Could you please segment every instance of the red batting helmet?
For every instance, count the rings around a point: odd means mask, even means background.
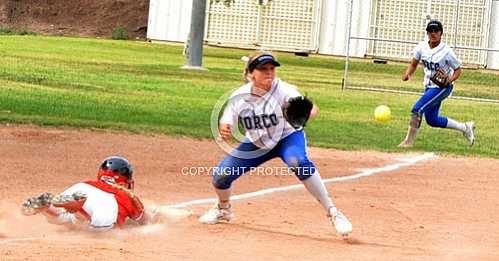
[[[119,156],[112,156],[107,158],[101,163],[97,177],[98,181],[116,183],[124,186],[128,188],[133,190],[134,185],[133,176],[133,168],[127,159]]]

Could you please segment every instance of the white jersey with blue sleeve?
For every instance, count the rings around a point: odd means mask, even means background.
[[[438,88],[438,86],[429,79],[435,74],[437,70],[442,69],[446,72],[449,77],[455,72],[453,71],[457,69],[463,64],[457,57],[453,50],[448,46],[442,42],[435,48],[430,48],[429,43],[426,41],[421,43],[413,49],[413,58],[423,63],[424,69],[424,78],[423,83],[425,87],[432,88]]]
[[[232,93],[220,120],[220,124],[227,124],[231,125],[233,129],[239,124],[245,129],[245,136],[253,143],[259,147],[264,148],[271,148],[278,142],[295,131],[295,130],[285,119],[282,112],[282,107],[287,103],[290,98],[300,96],[300,94],[295,86],[289,84],[277,78],[273,83],[271,88],[264,96],[258,96],[252,93],[253,85],[251,82],[242,86]]]

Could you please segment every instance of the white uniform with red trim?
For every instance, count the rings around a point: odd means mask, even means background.
[[[111,228],[116,224],[123,225],[127,217],[135,220],[139,220],[143,217],[144,211],[136,207],[128,195],[124,192],[105,183],[96,181],[85,181],[87,182],[78,183],[72,186],[60,194],[65,195],[71,195],[76,192],[81,192],[85,193],[87,197],[80,212],[84,216],[88,219],[89,225],[93,228],[102,229]],[[59,220],[74,223],[76,219],[73,214],[61,213]]]

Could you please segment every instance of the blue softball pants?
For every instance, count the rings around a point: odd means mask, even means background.
[[[448,118],[439,116],[439,113],[442,101],[450,95],[453,89],[453,85],[449,85],[449,87],[445,88],[426,88],[424,93],[420,99],[416,102],[411,111],[414,114],[418,115],[422,117],[424,115],[426,121],[429,126],[435,127],[446,128],[448,122]]]
[[[306,139],[304,131],[300,130],[301,131],[296,131],[279,141],[276,146],[263,155],[253,158],[248,159],[240,158],[230,155],[226,156],[215,169],[213,173],[213,185],[218,189],[226,189],[230,188],[233,181],[234,181],[245,173],[271,159],[278,157],[280,157],[295,174],[299,180],[304,180],[310,177],[315,171],[315,165],[308,158],[306,149],[307,149]],[[259,149],[258,147],[246,139],[235,149],[242,151],[254,151]]]

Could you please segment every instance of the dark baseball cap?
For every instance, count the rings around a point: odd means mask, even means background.
[[[277,67],[280,66],[280,63],[276,61],[275,57],[269,54],[264,54],[257,57],[249,64],[248,68],[250,72],[252,72],[256,69],[257,69],[261,68],[264,64],[269,63],[271,63]]]
[[[441,22],[437,20],[432,20],[427,24],[426,31],[428,32],[437,31],[443,32],[443,26]]]

